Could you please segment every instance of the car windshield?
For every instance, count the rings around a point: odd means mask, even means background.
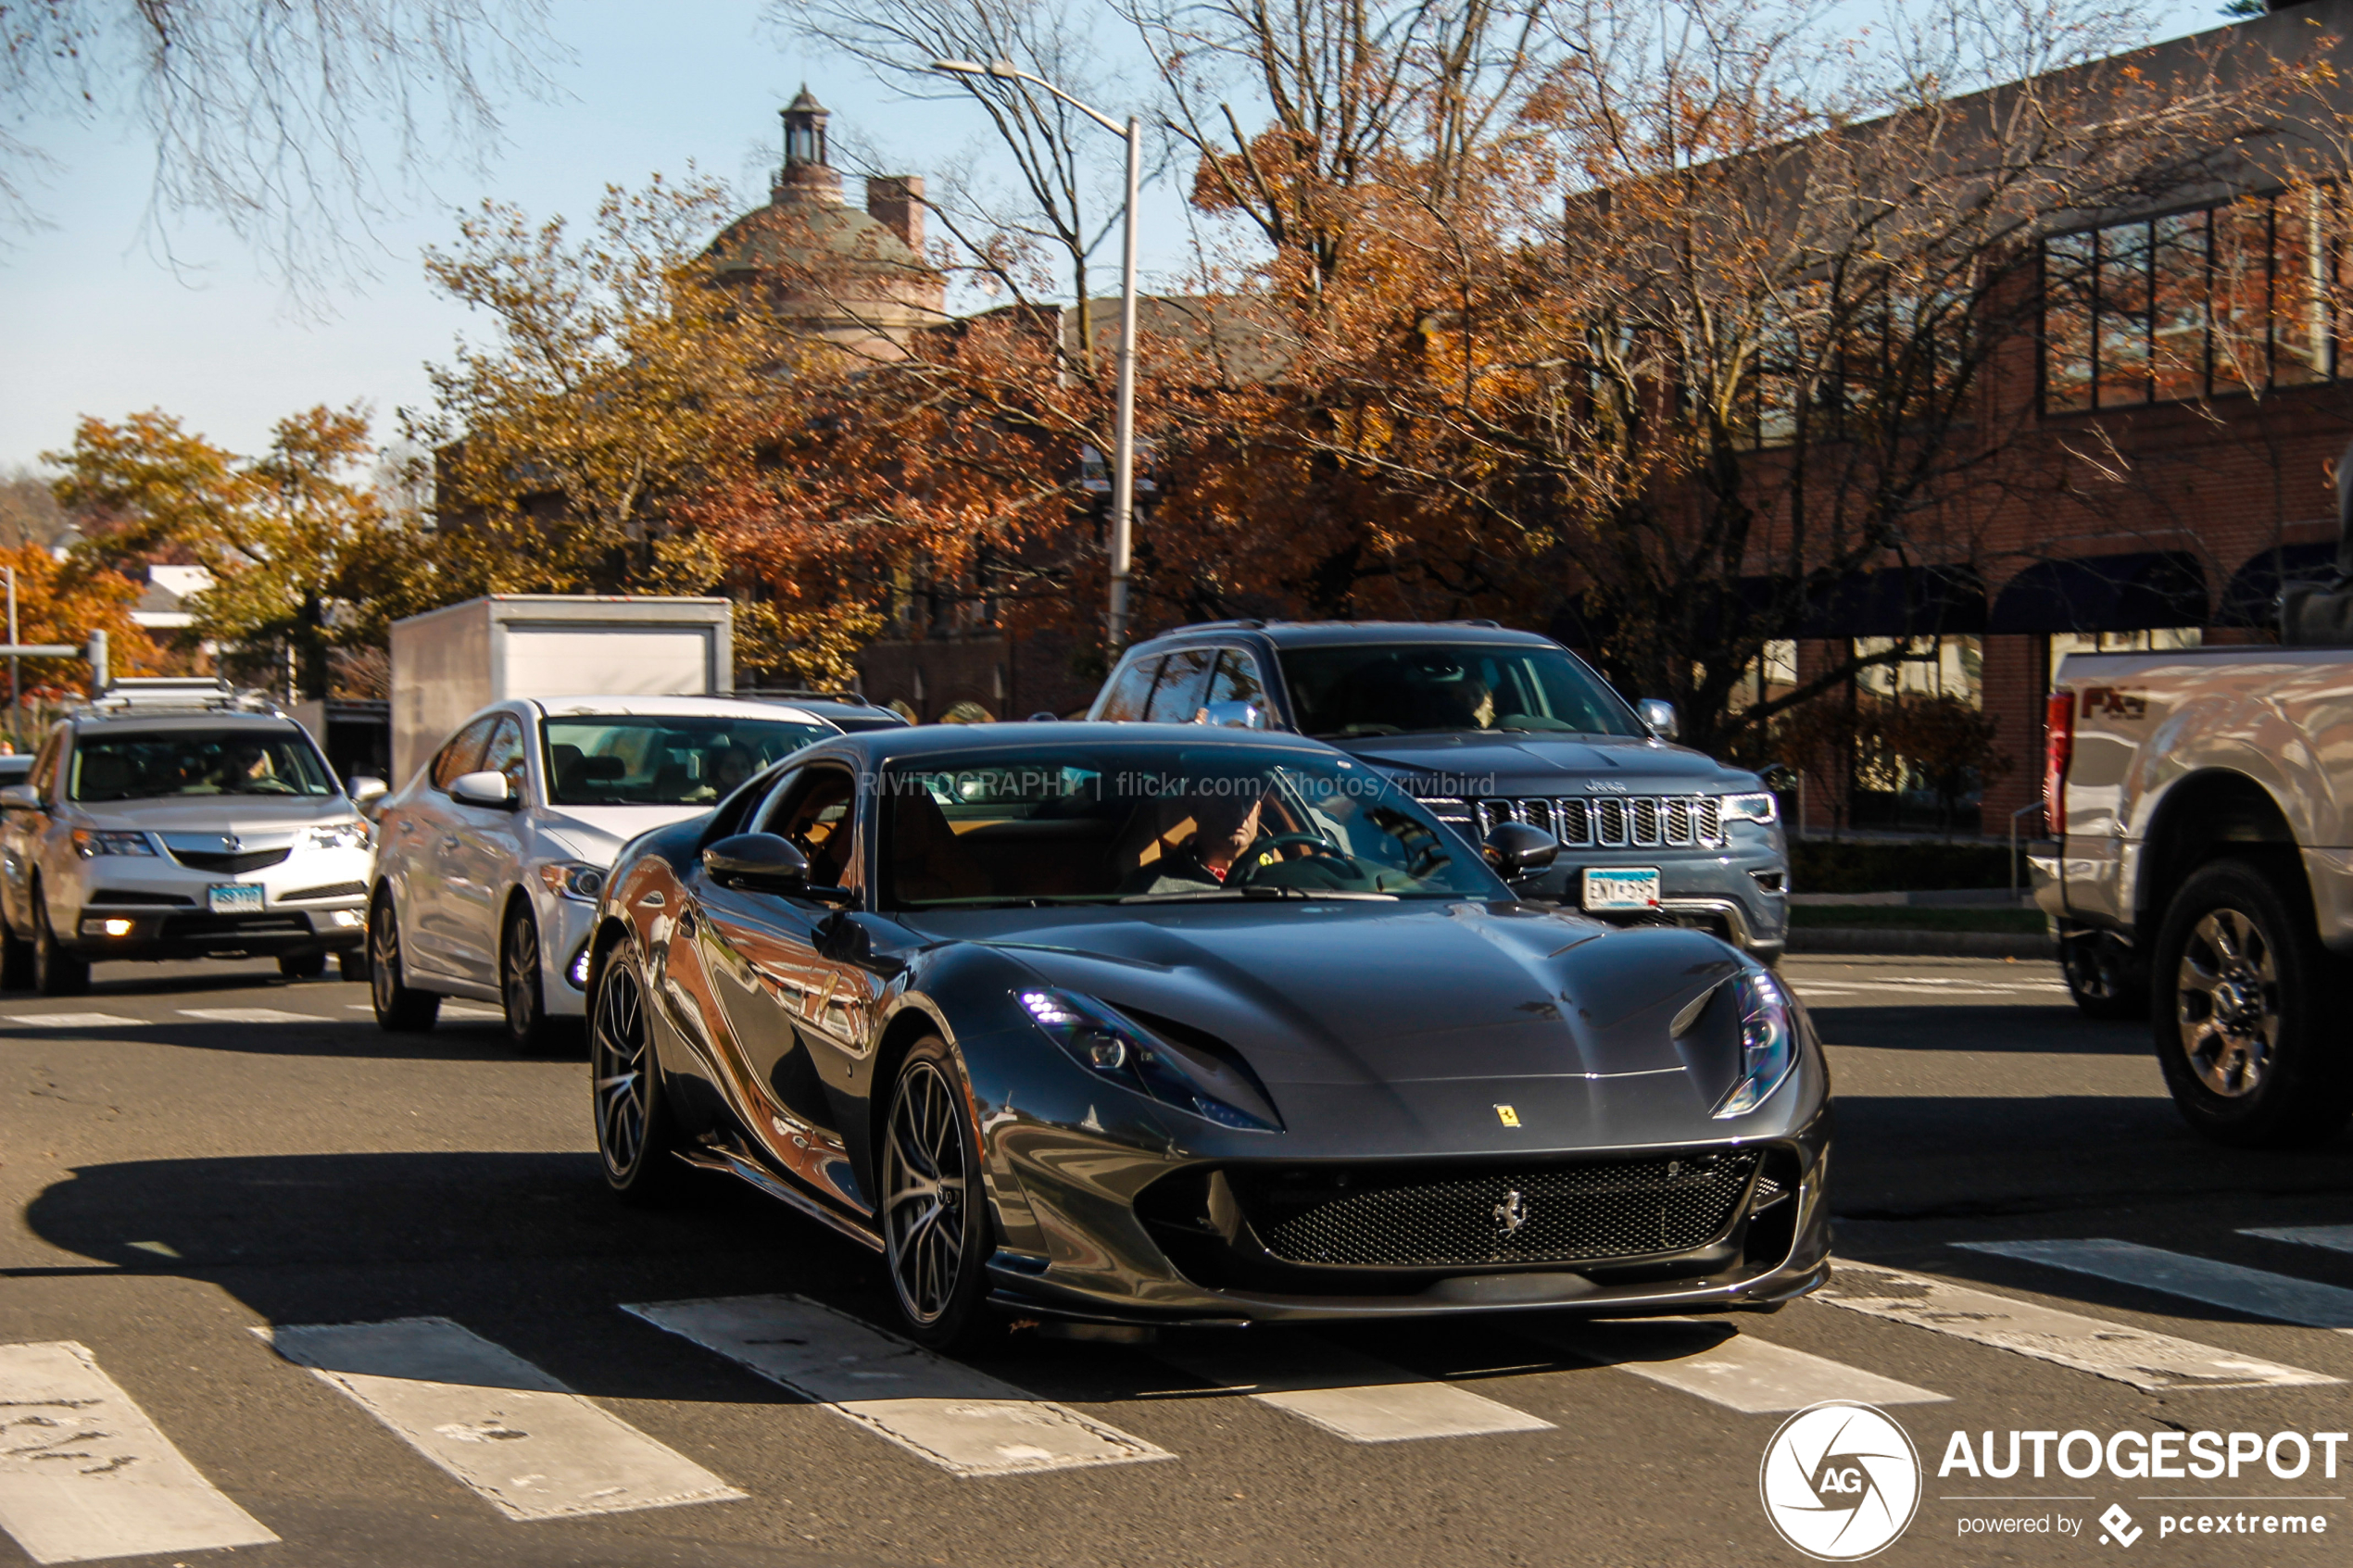
[[[1447,732],[1573,733],[1639,736],[1646,733],[1630,708],[1567,651],[1543,645],[1414,643],[1310,646],[1284,649],[1278,656],[1302,732],[1323,738]]]
[[[1074,746],[920,759],[882,777],[884,903],[898,908],[1311,897],[1503,899],[1511,895],[1469,848],[1377,772],[1347,759],[1259,747]]]
[[[325,797],[336,794],[336,784],[306,735],[294,730],[193,729],[86,733],[76,738],[71,755],[67,797],[82,802],[231,795]]]
[[[551,804],[678,806],[712,804],[770,763],[836,732],[828,726],[787,721],[726,717],[569,715],[548,718],[545,726],[548,794]]]

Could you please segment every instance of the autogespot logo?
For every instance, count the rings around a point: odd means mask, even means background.
[[[1843,1562],[1871,1556],[1895,1540],[1912,1521],[1921,1494],[1921,1466],[1910,1438],[1898,1424],[1875,1407],[1843,1401],[1827,1401],[1799,1411],[1781,1425],[1768,1444],[1760,1471],[1760,1492],[1768,1518],[1788,1544],[1810,1557]]]

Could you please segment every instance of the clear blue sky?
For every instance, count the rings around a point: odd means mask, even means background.
[[[494,194],[535,215],[590,216],[603,184],[681,171],[690,161],[737,184],[749,206],[764,200],[767,172],[779,158],[777,110],[805,81],[835,112],[834,127],[875,144],[908,171],[927,174],[981,144],[977,112],[950,103],[905,104],[847,64],[800,56],[761,24],[759,0],[554,0],[552,31],[576,58],[550,69],[557,90],[547,103],[519,102],[508,112],[509,146],[485,173],[436,172],[431,194],[381,222],[369,260],[376,277],[325,292],[321,312],[298,310],[236,240],[200,221],[171,226],[174,270],[145,228],[151,151],[126,124],[29,128],[63,167],[32,198],[50,227],[0,238],[0,316],[6,349],[0,383],[0,470],[67,444],[79,414],[110,417],[158,406],[236,451],[258,451],[275,417],[316,404],[367,399],[377,408],[379,439],[390,438],[395,407],[427,400],[422,361],[446,358],[467,316],[426,289],[416,259],[422,246],[450,238],[453,210]],[[1147,195],[1145,271],[1180,264],[1181,218],[1172,191]],[[2216,24],[2220,0],[2156,0],[2172,33]],[[1115,243],[1101,252],[1105,293],[1115,285]],[[1119,149],[1107,134],[1102,154],[1108,169]]]

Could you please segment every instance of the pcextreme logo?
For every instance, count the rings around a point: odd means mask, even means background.
[[[1801,1411],[1785,1422],[1768,1442],[1760,1470],[1760,1492],[1767,1517],[1785,1541],[1804,1554],[1822,1561],[1847,1562],[1869,1557],[1898,1539],[1914,1517],[1921,1493],[1921,1468],[1917,1451],[1904,1429],[1876,1407],[1844,1401],[1826,1401]]]

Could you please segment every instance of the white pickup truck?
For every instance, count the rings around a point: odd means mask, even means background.
[[[2037,900],[2056,923],[2070,986],[2084,1011],[2105,1017],[2151,1016],[2157,1054],[2176,1103],[2195,1129],[2221,1143],[2276,1148],[2327,1139],[2353,1114],[2353,647],[2238,646],[2145,653],[2070,654],[2057,669],[2050,698],[2044,804],[2057,844],[2032,859]]]

